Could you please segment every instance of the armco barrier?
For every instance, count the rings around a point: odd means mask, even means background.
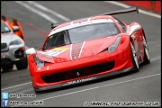
[[[161,13],[161,1],[155,1],[155,11],[159,13]]]
[[[144,9],[148,10],[152,10],[156,12],[161,13],[161,1],[122,1],[123,3],[133,6],[137,6]]]

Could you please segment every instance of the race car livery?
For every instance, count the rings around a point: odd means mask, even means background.
[[[33,87],[36,92],[49,89],[62,87],[95,80],[101,78],[130,71],[139,71],[139,63],[150,64],[150,59],[148,47],[146,38],[145,33],[143,28],[140,24],[136,22],[132,22],[131,24],[127,24],[113,16],[113,14],[124,13],[138,11],[137,7],[132,7],[126,10],[122,10],[105,14],[93,16],[68,22],[52,27],[51,31],[45,40],[40,51],[37,51],[33,48],[27,50],[26,53],[30,55],[28,59],[30,75],[31,75]]]

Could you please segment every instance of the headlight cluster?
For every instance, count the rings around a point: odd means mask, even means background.
[[[12,45],[18,45],[22,43],[20,40],[13,40],[15,41],[11,41],[9,45],[11,46]]]
[[[110,53],[114,52],[117,48],[120,42],[121,38],[122,37],[117,37],[117,38],[113,44],[108,48],[108,52]]]
[[[34,60],[37,66],[40,68],[44,67],[44,61],[41,61],[37,56],[36,54],[34,57]]]

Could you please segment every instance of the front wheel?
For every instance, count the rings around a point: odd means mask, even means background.
[[[27,69],[28,65],[27,56],[25,58],[17,63],[16,62],[16,66],[18,70]]]
[[[135,73],[136,72],[140,71],[139,70],[139,65],[137,55],[134,47],[131,41],[130,43],[131,51],[132,61]]]
[[[8,64],[4,65],[1,65],[1,66],[3,70],[4,71],[8,71],[13,69],[13,64]]]

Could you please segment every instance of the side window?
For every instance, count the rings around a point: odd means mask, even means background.
[[[124,32],[126,32],[126,28],[122,22],[118,19],[114,17],[114,18],[119,25],[120,27],[123,31]]]
[[[66,31],[68,30],[64,31],[64,38],[65,44],[70,44],[70,41],[68,37],[69,37],[68,31]]]

